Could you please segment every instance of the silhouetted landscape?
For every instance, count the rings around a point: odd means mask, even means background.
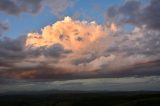
[[[82,91],[45,91],[43,92],[38,92],[18,93],[10,93],[3,95],[0,96],[0,106],[159,106],[160,104],[160,92],[151,92],[143,91],[123,92],[100,92],[92,91],[88,92]]]

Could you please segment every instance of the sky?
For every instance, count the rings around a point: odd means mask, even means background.
[[[0,3],[0,93],[23,91],[39,91],[56,89],[54,90],[81,90],[85,91],[96,90],[105,91],[137,91],[141,90],[160,91],[160,36],[160,0],[102,0],[57,0],[1,0]]]

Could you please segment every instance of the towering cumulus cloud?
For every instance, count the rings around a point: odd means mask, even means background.
[[[56,22],[55,24],[47,26],[43,29],[42,30],[42,34],[34,33],[29,33],[26,41],[26,45],[27,47],[31,46],[34,47],[38,47],[47,46],[47,47],[51,46],[55,44],[60,44],[64,46],[64,48],[68,49],[77,50],[84,48],[85,48],[95,41],[103,37],[105,34],[104,28],[102,26],[98,25],[94,22],[90,22],[90,23],[86,21],[77,21],[73,20],[69,17],[65,17],[64,20]]]

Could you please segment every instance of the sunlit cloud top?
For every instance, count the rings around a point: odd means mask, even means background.
[[[105,35],[107,34],[104,29],[101,25],[97,25],[96,22],[78,21],[72,20],[72,18],[67,16],[67,17],[63,18],[65,19],[61,21],[58,21],[54,24],[51,27],[50,25],[45,27],[46,28],[42,29],[42,35],[41,35],[37,33],[29,33],[26,42],[26,46],[40,47],[45,46],[50,46],[55,44],[59,44],[63,45],[66,49],[71,49],[76,50],[80,49],[85,48],[95,41],[101,38]]]

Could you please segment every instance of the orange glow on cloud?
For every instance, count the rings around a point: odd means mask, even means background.
[[[79,50],[79,49],[88,47],[88,45],[101,38],[106,34],[103,27],[101,25],[97,25],[95,22],[79,21],[73,20],[69,17],[65,17],[64,20],[60,21],[57,21],[55,24],[46,26],[43,30],[42,28],[42,34],[34,33],[29,33],[27,37],[26,44],[26,46],[40,47],[43,46],[51,46],[57,43],[58,43],[64,46],[64,48],[69,49],[75,50]]]
[[[2,73],[3,76],[8,76],[10,78],[22,79],[23,78],[34,78],[37,72],[37,70],[29,70],[27,71],[23,70],[25,71],[20,70],[22,71],[17,70],[19,71],[14,71],[7,73]]]
[[[115,32],[118,31],[118,28],[116,24],[112,23],[110,27],[111,31]]]

